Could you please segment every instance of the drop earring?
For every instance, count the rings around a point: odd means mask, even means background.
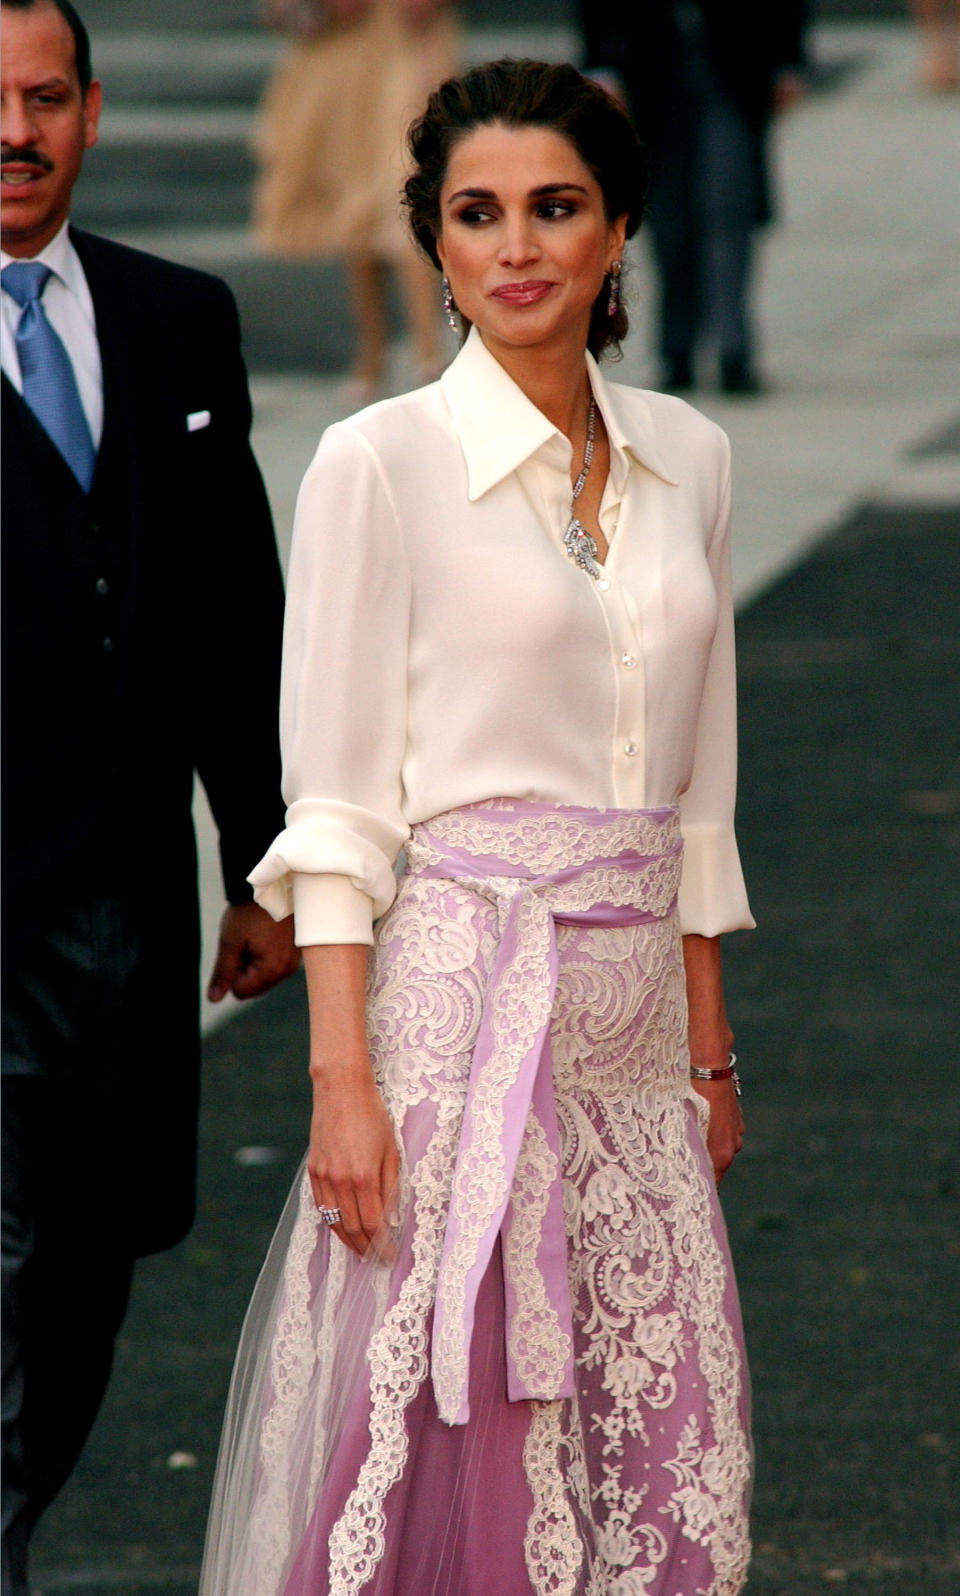
[[[620,306],[621,294],[621,274],[622,264],[620,260],[616,260],[611,263],[608,274],[608,289],[607,312],[608,317],[615,316]]]
[[[441,286],[444,312],[450,328],[455,332],[460,332],[456,316],[456,308],[449,279],[443,275]]]

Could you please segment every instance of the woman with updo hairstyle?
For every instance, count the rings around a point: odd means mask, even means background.
[[[733,828],[736,769],[729,448],[724,433],[678,398],[612,384],[597,364],[625,335],[621,256],[640,214],[645,163],[628,119],[606,93],[568,66],[500,60],[443,83],[411,130],[406,202],[414,235],[436,268],[459,351],[438,383],[373,407],[327,429],[299,494],[289,581],[282,710],[287,827],[251,875],[257,899],[278,917],[292,912],[307,974],[313,1107],[309,1148],[247,1316],[225,1425],[201,1591],[210,1596],[735,1596],[747,1577],[750,1468],[747,1376],[735,1282],[716,1190],[744,1134],[721,977],[720,934],[752,925]]]
[[[647,153],[619,105],[569,64],[544,67],[539,63],[493,62],[460,78],[450,79],[431,95],[426,111],[409,129],[408,140],[413,170],[405,185],[404,196],[414,237],[435,268],[442,269],[436,243],[441,230],[441,194],[452,148],[467,130],[494,122],[510,127],[547,127],[570,142],[599,185],[608,221],[626,216],[625,238],[633,238],[640,224],[648,175]],[[617,296],[612,307],[606,282],[594,304],[586,346],[596,360],[609,351],[619,359],[619,346],[628,332],[628,316],[622,296]],[[466,338],[470,324],[461,314],[461,342]]]

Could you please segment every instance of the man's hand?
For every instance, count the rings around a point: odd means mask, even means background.
[[[276,923],[258,904],[250,903],[227,906],[221,919],[218,952],[206,995],[211,1002],[220,1002],[228,992],[239,1000],[259,996],[299,968],[300,953],[293,940],[293,916]]]

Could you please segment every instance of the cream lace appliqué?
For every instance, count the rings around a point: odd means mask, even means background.
[[[585,1561],[586,1551],[568,1489],[568,1425],[562,1402],[531,1402],[530,1424],[524,1451],[524,1467],[533,1498],[533,1508],[528,1519],[524,1551],[532,1589],[539,1594],[549,1592],[553,1596],[577,1596],[579,1576]]]
[[[515,1082],[522,1062],[550,1015],[550,996],[545,975],[550,933],[548,913],[537,899],[528,894],[518,908],[517,955],[499,983],[490,1013],[494,1044],[493,1062],[482,1071],[473,1095],[474,1132],[469,1155],[459,1163],[452,1193],[460,1219],[459,1234],[447,1260],[443,1293],[444,1321],[437,1348],[439,1357],[436,1394],[439,1410],[456,1412],[467,1377],[467,1348],[464,1336],[463,1311],[467,1275],[476,1258],[479,1243],[497,1209],[507,1198],[507,1175],[501,1144],[505,1094]],[[519,1260],[535,1294],[540,1282],[527,1247]],[[562,1371],[565,1349],[558,1362]]]
[[[580,1367],[598,1372],[603,1399],[585,1419],[601,1442],[603,1478],[595,1487],[598,1543],[611,1593],[640,1596],[651,1588],[668,1549],[662,1518],[679,1523],[686,1538],[708,1548],[714,1576],[708,1596],[731,1596],[742,1588],[749,1552],[744,1500],[750,1465],[749,1444],[741,1423],[741,1357],[722,1308],[727,1268],[711,1227],[709,1188],[691,1149],[687,1113],[684,987],[674,921],[604,934],[604,960],[596,960],[596,932],[582,961],[569,946],[578,933],[568,930],[554,1020],[555,1077],[564,1148],[565,1204]],[[650,1494],[620,1460],[649,1441],[648,1428],[677,1402],[677,1366],[696,1354],[707,1393],[712,1445],[706,1448],[694,1421],[684,1423],[675,1455],[662,1463],[677,1485],[652,1516],[644,1513]],[[612,1016],[632,1013],[641,1023],[624,1029],[621,1050]]]
[[[550,1188],[559,1171],[557,1159],[536,1116],[531,1111],[518,1160],[511,1203],[512,1221],[504,1253],[508,1273],[516,1280],[524,1280],[526,1288],[510,1327],[509,1350],[521,1380],[527,1385],[547,1385],[551,1381],[555,1392],[571,1351],[569,1338],[550,1303],[537,1262],[543,1219],[547,1211]]]
[[[679,823],[674,811],[664,809],[657,817],[612,810],[608,819],[585,826],[583,820],[559,807],[547,815],[529,813],[522,802],[498,799],[443,814],[416,828],[405,850],[412,865],[434,862],[437,856],[433,842],[496,858],[544,874],[589,863],[593,859],[614,858],[627,851],[643,856],[658,854],[675,845],[679,838]],[[514,816],[510,822],[487,820],[485,811]]]
[[[404,1413],[429,1371],[429,1351],[427,1326],[442,1239],[442,1217],[456,1150],[455,1126],[441,1124],[412,1177],[415,1229],[414,1264],[369,1348],[371,1413],[369,1422],[370,1448],[356,1483],[329,1538],[329,1596],[353,1596],[371,1579],[384,1554],[386,1528],[385,1497],[402,1473],[409,1448]]]

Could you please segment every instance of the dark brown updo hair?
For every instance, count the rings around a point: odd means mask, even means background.
[[[533,126],[548,129],[567,139],[601,187],[607,219],[612,222],[627,214],[627,237],[632,237],[640,224],[648,176],[648,159],[627,114],[607,92],[568,64],[550,64],[534,60],[506,58],[472,68],[459,77],[446,80],[431,95],[423,114],[412,124],[406,137],[414,168],[405,185],[404,196],[414,237],[435,266],[440,269],[436,241],[441,229],[440,195],[454,145],[477,127],[498,123],[510,128]],[[608,284],[606,280],[592,310],[587,346],[596,358],[611,348],[617,354],[629,327],[622,301],[614,316],[607,315]],[[464,318],[464,335],[470,327]]]

